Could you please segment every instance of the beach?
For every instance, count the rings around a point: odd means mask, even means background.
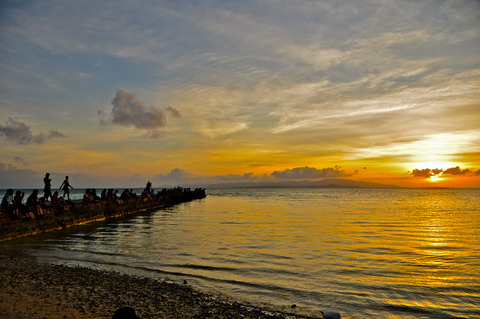
[[[197,291],[189,286],[187,282],[181,284],[127,275],[115,272],[78,267],[40,263],[33,257],[12,251],[13,252],[0,252],[0,318],[24,319],[31,318],[74,319],[111,318],[116,310],[123,306],[134,307],[137,316],[143,319],[154,318],[313,318],[284,312],[279,312],[260,308],[244,303],[240,303],[216,296]]]

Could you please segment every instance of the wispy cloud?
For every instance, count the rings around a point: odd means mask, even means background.
[[[42,155],[42,162],[34,154],[23,152],[22,145],[46,143],[47,139],[69,135],[69,142],[82,141],[70,147],[78,152],[74,162],[85,171],[98,170],[112,159],[87,164],[79,162],[102,152],[117,154],[128,145],[144,156],[140,160],[129,154],[129,162],[156,160],[157,167],[176,165],[197,174],[205,167],[222,172],[231,171],[231,175],[217,175],[227,179],[253,179],[262,176],[243,172],[271,172],[287,177],[310,173],[319,177],[323,172],[306,170],[317,164],[327,168],[344,161],[353,166],[355,161],[364,160],[373,166],[389,159],[406,170],[425,169],[430,163],[443,162],[441,169],[458,166],[473,169],[478,161],[474,155],[479,151],[478,140],[480,73],[479,63],[480,39],[480,5],[478,1],[362,1],[361,5],[353,1],[268,1],[228,2],[216,0],[206,2],[148,1],[91,2],[87,1],[60,2],[47,0],[43,2],[0,3],[1,26],[0,39],[0,109],[5,117],[0,126],[0,142],[10,150],[0,161],[7,162],[14,153],[28,159],[31,166],[48,162],[47,157],[62,158],[66,144]],[[29,127],[33,117],[60,131],[36,132]],[[162,145],[165,156],[154,155],[151,150],[152,140]],[[102,134],[101,141],[84,137]],[[97,117],[92,113],[104,108]],[[137,136],[128,127],[140,132]]]

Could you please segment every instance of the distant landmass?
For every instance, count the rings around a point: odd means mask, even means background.
[[[224,183],[220,183],[208,185],[208,188],[250,188],[273,187],[310,188],[402,188],[395,185],[387,185],[378,183],[357,181],[346,179],[323,179],[325,180],[313,181],[304,180],[302,181],[289,181],[267,182],[246,182]]]

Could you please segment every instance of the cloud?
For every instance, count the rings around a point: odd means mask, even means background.
[[[179,111],[175,109],[170,106],[169,105],[166,109],[167,113],[170,114],[171,117],[177,118],[181,118],[181,115]]]
[[[336,166],[333,168],[325,168],[319,169],[312,167],[304,166],[306,167],[299,167],[291,169],[287,169],[282,171],[275,171],[270,175],[273,177],[283,179],[314,179],[318,178],[339,177],[351,176],[352,174],[347,172],[340,166]]]
[[[432,172],[432,170],[428,168],[424,169],[420,169],[422,170],[416,169],[414,169],[411,174],[415,177],[427,177],[427,178],[434,175]]]
[[[244,174],[234,174],[220,175],[216,176],[216,179],[220,181],[250,181],[255,180],[259,177],[253,175],[253,173],[246,173]]]
[[[427,168],[419,170],[420,169],[415,169],[410,173],[415,177],[423,177],[428,178],[432,176],[443,175],[450,175],[457,176],[461,175],[466,176],[480,175],[480,170],[476,171],[476,172],[469,169],[462,169],[458,166],[454,167],[452,167],[444,170],[442,169],[437,169],[439,168],[433,169]]]
[[[174,183],[180,183],[188,181],[196,177],[196,176],[184,170],[179,168],[174,168],[176,169],[172,169],[169,173],[165,174],[160,174],[154,177],[152,181],[157,181],[161,183],[161,184]]]
[[[110,113],[98,112],[100,116],[100,122],[102,125],[106,125],[110,122],[116,125],[131,127],[132,126],[137,129],[148,129],[150,130],[165,127],[167,123],[167,114],[175,118],[180,118],[180,112],[170,106],[164,109],[153,106],[147,106],[136,94],[127,92],[127,90],[123,88],[116,92],[116,94],[111,103],[113,106]],[[147,138],[158,138],[160,135],[158,131],[151,131],[151,133],[147,133]],[[108,116],[110,120],[105,117]]]
[[[450,168],[449,168],[443,171],[443,174],[458,175],[464,175],[470,173],[470,170],[468,169],[463,169],[463,170],[458,166]]]
[[[163,137],[167,135],[167,133],[157,130],[151,130],[142,135],[144,138],[151,139],[157,139]]]
[[[14,159],[15,163],[25,166],[29,165],[28,164],[23,158],[19,156],[15,156]]]
[[[0,125],[0,136],[5,137],[7,141],[11,141],[16,143],[24,145],[34,143],[39,144],[43,143],[47,139],[61,137],[65,137],[65,135],[58,131],[54,130],[50,130],[47,134],[41,133],[36,134],[32,133],[31,129],[26,124],[15,119],[10,116],[4,125]]]
[[[46,136],[47,138],[62,137],[66,137],[65,135],[58,131],[54,130],[50,130],[48,134]]]

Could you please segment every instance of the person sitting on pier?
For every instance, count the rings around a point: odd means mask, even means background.
[[[106,197],[107,201],[112,203],[117,204],[119,203],[119,200],[115,193],[113,189],[109,189],[107,192]],[[118,193],[118,189],[116,192]]]
[[[151,200],[152,200],[151,195],[148,188],[145,188],[141,195],[142,199],[144,199],[144,201]]]
[[[126,189],[121,193],[120,198],[121,200],[125,201],[131,198],[130,194],[128,189]]]
[[[14,202],[13,189],[8,189],[5,195],[2,200],[1,205],[0,203],[0,208],[5,210],[12,219],[16,219],[19,218],[18,209],[15,207]]]
[[[108,200],[107,194],[107,190],[105,189],[103,189],[101,193],[101,200]]]
[[[130,189],[129,194],[131,198],[136,199],[138,198],[137,194],[133,192],[133,189]]]
[[[118,204],[118,203],[122,203],[121,202],[118,196],[119,191],[117,190],[116,189],[113,193],[113,201]]]
[[[40,202],[38,198],[38,190],[34,189],[32,193],[27,199],[27,201],[26,203],[28,208],[37,218],[43,215],[43,212],[41,207]]]
[[[95,201],[91,194],[91,189],[86,189],[84,194],[83,197],[83,203],[90,203]]]
[[[20,215],[24,214],[27,219],[33,219],[34,217],[33,213],[29,212],[28,208],[27,206],[23,204],[24,194],[24,192],[18,191],[17,190],[13,201],[15,206],[18,210]]]
[[[20,191],[16,191],[13,201],[14,203],[17,207],[21,207],[22,204],[23,206],[24,192]]]
[[[98,196],[96,192],[96,189],[92,188],[90,192],[90,194],[92,198],[94,201],[98,201],[101,200],[101,197]]]
[[[64,192],[64,200],[66,196],[68,197],[68,201],[70,201],[69,192],[70,187],[72,190],[73,188],[69,182],[69,176],[66,176],[65,179],[60,187]]]
[[[51,203],[52,205],[61,204],[65,204],[64,198],[61,196],[59,196],[58,191],[55,191],[51,198]]]

